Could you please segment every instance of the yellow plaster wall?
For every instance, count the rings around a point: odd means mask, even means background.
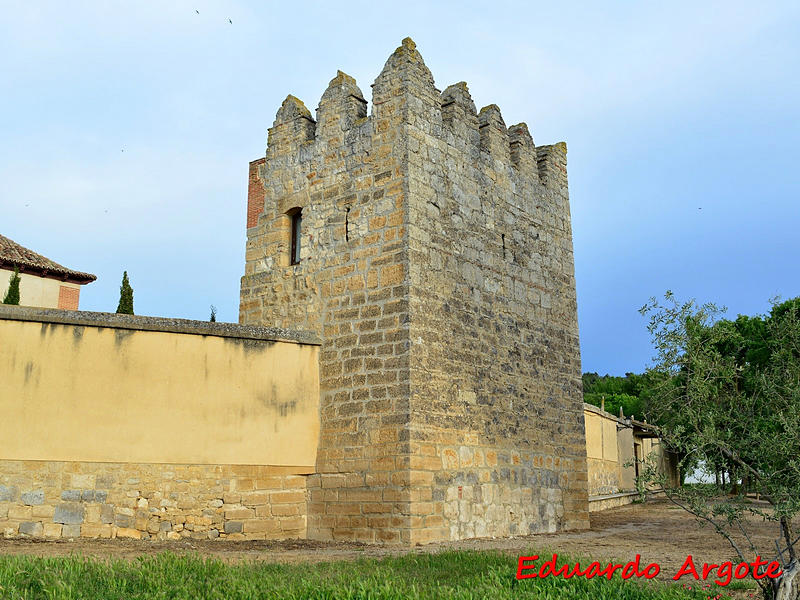
[[[587,453],[587,458],[599,459],[603,459],[603,434],[602,417],[592,412],[584,410],[585,426],[585,430]]]
[[[49,308],[58,308],[59,290],[61,286],[80,290],[80,285],[37,276],[25,273],[20,273],[20,305]],[[7,292],[13,271],[0,268],[0,303]]]
[[[615,462],[618,462],[618,442],[617,421],[610,419],[603,419],[602,424],[603,440],[602,438],[603,450],[602,454],[604,460]]]
[[[632,490],[635,486],[635,469],[633,465],[634,457],[634,447],[633,432],[631,428],[625,428],[618,431],[618,454],[619,474],[620,488],[623,490]],[[628,463],[632,465],[628,467],[623,466]]]
[[[615,493],[619,491],[619,474],[617,422],[611,415],[584,407],[584,414],[586,437],[588,489],[590,497]]]
[[[242,464],[306,467],[294,472],[313,472],[319,429],[318,346],[299,343],[28,321],[0,320],[0,401],[5,425],[0,454],[1,459],[145,463]]]

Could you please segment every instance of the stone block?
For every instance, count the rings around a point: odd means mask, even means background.
[[[250,508],[239,507],[239,508],[226,509],[224,513],[225,515],[225,519],[239,520],[252,518],[256,515],[254,509]]]
[[[271,495],[267,492],[263,491],[254,491],[252,492],[248,492],[242,493],[241,504],[249,506],[254,506],[258,505],[267,504]]]
[[[79,538],[81,533],[81,525],[77,524],[66,524],[62,526],[62,532],[61,534],[63,538]]]
[[[89,489],[93,489],[95,486],[95,475],[91,474],[73,474],[71,477],[71,488]]]
[[[270,494],[270,501],[272,504],[305,502],[305,492],[301,491],[283,491],[281,492],[274,492]]]
[[[131,515],[116,513],[114,520],[114,525],[121,528],[132,528],[136,519]]]
[[[43,532],[43,526],[41,522],[36,521],[34,522],[23,522],[19,524],[19,533],[25,535],[34,537],[38,537],[42,536]]]
[[[32,516],[32,507],[30,506],[10,505],[8,511],[8,518],[18,520],[30,520]]]
[[[296,516],[298,517],[284,518],[280,519],[280,527],[282,531],[298,530],[306,527],[306,520],[305,516]]]
[[[227,534],[242,533],[243,529],[243,523],[240,521],[226,521],[224,525],[224,532]]]
[[[100,513],[100,519],[101,523],[108,524],[112,524],[114,521],[114,506],[109,504],[105,504],[101,506]]]
[[[92,523],[96,524],[101,522],[101,506],[96,504],[91,504],[85,507],[85,514],[84,519],[86,523]]]
[[[61,500],[68,502],[79,502],[81,499],[81,494],[82,494],[81,490],[73,489],[68,490],[63,490],[61,494]]]
[[[98,538],[112,538],[112,526],[105,524],[83,524],[81,527],[81,537]]]
[[[84,522],[84,508],[81,504],[75,503],[65,503],[57,506],[55,508],[53,519],[54,523],[59,523],[67,525],[80,524]]]
[[[40,505],[38,506],[32,506],[31,508],[32,518],[52,519],[54,513],[55,507],[48,505]]]
[[[43,533],[44,537],[55,538],[61,537],[62,533],[62,524],[52,523],[43,523]]]
[[[23,504],[32,506],[37,505],[42,505],[44,502],[44,491],[40,489],[22,493],[20,496],[20,499]]]
[[[136,529],[123,527],[116,527],[116,538],[142,539],[142,532]]]
[[[304,512],[305,504],[276,504],[271,506],[268,514],[276,516],[295,516]],[[261,514],[256,516],[262,516]]]
[[[242,522],[242,533],[274,533],[281,530],[280,524],[275,519],[252,519],[250,520],[246,520]]]
[[[18,499],[19,491],[16,486],[12,486],[0,485],[0,502],[16,502]]]

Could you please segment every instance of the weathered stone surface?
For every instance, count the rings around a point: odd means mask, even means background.
[[[43,535],[43,527],[42,523],[37,521],[38,522],[23,522],[19,524],[19,533],[22,534],[34,537],[39,537]]]
[[[134,518],[132,515],[120,514],[115,514],[114,524],[118,527],[125,528],[129,528],[133,526],[134,522]]]
[[[61,494],[61,500],[68,502],[79,502],[81,499],[81,490],[69,489],[71,490],[64,490]]]
[[[143,534],[139,530],[131,528],[120,527],[116,531],[116,537],[120,538],[141,539]]]
[[[224,531],[226,534],[235,533],[241,533],[243,529],[243,523],[239,521],[226,521],[224,525]]]
[[[223,538],[242,539],[263,539],[268,529],[272,539],[306,537],[305,519],[298,528],[297,517],[306,518],[305,494],[307,477],[289,471],[283,467],[236,465],[129,464],[31,461],[22,464],[18,461],[0,460],[0,478],[14,473],[14,485],[28,493],[42,491],[43,504],[25,504],[17,491],[15,502],[0,502],[0,518],[8,524],[0,529],[3,536],[30,535],[19,531],[19,522],[39,522],[43,524],[42,536],[50,538],[113,537],[122,529],[122,536],[135,536],[127,530],[137,530],[143,540],[151,536],[164,540],[189,536],[195,539]],[[102,481],[105,490],[88,490],[71,487],[76,482]],[[269,524],[262,527],[250,524],[247,532],[242,524],[245,519],[249,522],[263,520]],[[224,506],[222,496],[236,502],[234,506]],[[237,524],[229,527],[230,533],[225,532],[225,521],[232,521]],[[7,489],[12,481],[0,479]],[[24,500],[39,500],[35,498],[26,496]]]
[[[34,491],[25,492],[20,495],[20,499],[23,504],[30,505],[42,505],[44,502],[44,490],[32,490]]]
[[[27,520],[32,517],[32,507],[30,506],[17,504],[9,506],[8,511],[8,519]]]
[[[114,509],[113,505],[105,504],[101,506],[100,517],[100,522],[106,524],[110,524],[114,522]]]
[[[83,523],[84,517],[84,508],[82,505],[75,503],[66,503],[56,506],[53,518],[54,523],[69,524],[79,524]]]
[[[15,486],[8,486],[0,484],[0,502],[15,502],[18,498],[19,489]]]

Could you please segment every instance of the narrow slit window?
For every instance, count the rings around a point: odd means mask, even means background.
[[[295,265],[300,263],[301,245],[301,235],[302,209],[297,208],[291,210],[288,214],[291,220],[291,237],[290,260],[290,265]]]

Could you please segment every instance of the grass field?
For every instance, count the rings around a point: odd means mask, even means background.
[[[129,561],[121,560],[107,561],[76,556],[64,558],[39,558],[27,556],[0,556],[0,598],[7,600],[30,599],[283,599],[288,600],[304,598],[361,600],[440,599],[520,599],[652,600],[705,599],[721,590],[687,590],[657,582],[645,584],[595,578],[515,580],[516,557],[495,552],[452,551],[438,554],[413,554],[392,558],[339,562],[288,565],[262,562],[242,562],[230,564],[197,556],[165,553]]]

